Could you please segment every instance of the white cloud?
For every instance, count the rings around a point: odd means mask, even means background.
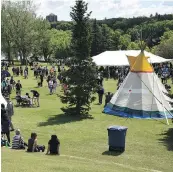
[[[151,1],[143,0],[86,0],[87,3],[88,1],[88,10],[93,12],[92,13],[91,18],[104,19],[104,18],[125,17],[141,16],[145,15],[149,16],[151,14],[155,14],[157,11],[159,14],[172,13],[173,13],[173,0],[166,0],[167,1],[159,0],[149,0]],[[38,15],[40,15],[44,17],[49,14],[53,13],[57,15],[59,20],[70,20],[70,16],[69,14],[71,10],[71,8],[69,8],[75,4],[75,0],[35,0],[35,1],[38,6],[38,12],[37,10]],[[167,2],[169,1],[169,5],[166,5],[165,1],[166,2]]]

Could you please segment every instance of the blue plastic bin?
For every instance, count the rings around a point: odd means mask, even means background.
[[[111,126],[107,129],[108,131],[108,139],[109,151],[122,151],[122,153],[125,149],[125,145],[126,133],[128,128],[124,126]]]

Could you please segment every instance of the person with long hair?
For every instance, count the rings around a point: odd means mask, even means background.
[[[31,133],[31,137],[28,141],[28,147],[27,152],[40,152],[40,151],[44,152],[45,148],[44,144],[43,146],[38,145],[37,142],[37,134],[35,133]]]
[[[47,154],[54,155],[60,155],[59,151],[60,143],[60,142],[56,135],[52,135],[50,141],[49,139],[47,153],[45,154],[49,155]]]

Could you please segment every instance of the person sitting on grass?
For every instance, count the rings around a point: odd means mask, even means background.
[[[25,149],[25,145],[26,146],[28,145],[26,144],[21,136],[20,128],[19,130],[18,128],[15,132],[16,135],[13,137],[12,144],[12,149]]]
[[[50,154],[51,155],[60,155],[59,150],[60,142],[56,135],[52,135],[51,138],[48,143],[48,147],[46,155]]]
[[[32,104],[36,103],[37,100],[37,106],[39,107],[40,106],[39,99],[40,94],[35,90],[31,90],[32,94],[33,92]]]
[[[40,152],[40,151],[44,152],[45,150],[45,146],[44,145],[42,146],[37,145],[37,134],[35,133],[31,133],[31,137],[28,141],[28,147],[27,152]]]
[[[29,93],[26,93],[25,96],[26,99],[29,103],[29,105],[32,105],[32,101],[30,95],[29,97]]]

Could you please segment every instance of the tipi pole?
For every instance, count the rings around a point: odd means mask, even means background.
[[[160,104],[163,105],[162,101],[161,103],[160,101],[152,92],[143,81],[144,80],[140,79],[140,78],[137,74],[138,77],[144,84],[147,88],[153,95]],[[172,117],[173,117],[172,113],[167,109],[164,107],[169,113]],[[166,117],[167,117],[167,116],[166,115]]]
[[[165,109],[163,103],[162,95],[163,93],[161,95],[161,92],[159,88],[158,87],[161,99],[161,101],[164,113],[166,120],[168,126],[169,124],[169,122],[167,116],[165,112]]]
[[[165,108],[164,108],[162,96],[163,92],[161,94],[160,88],[159,90],[159,86],[158,89],[160,94],[162,107],[163,107],[164,114],[166,119],[167,125],[169,125],[169,122],[167,116],[165,112]],[[153,71],[153,92],[154,90],[154,82],[156,79]],[[150,59],[150,63],[154,71],[154,68],[151,62],[151,57]],[[152,99],[152,103],[153,105],[153,101]],[[157,84],[156,84],[157,86],[159,85]],[[153,97],[154,97],[154,96],[153,95]]]
[[[155,76],[153,72],[153,93],[154,91],[154,87],[155,81],[154,83],[155,79]],[[154,99],[154,96],[152,96],[152,100],[151,111],[152,112],[153,103]],[[149,58],[150,60],[150,64],[152,67],[154,72],[154,68],[151,62],[151,58]],[[150,116],[151,118],[151,114],[150,112]]]

